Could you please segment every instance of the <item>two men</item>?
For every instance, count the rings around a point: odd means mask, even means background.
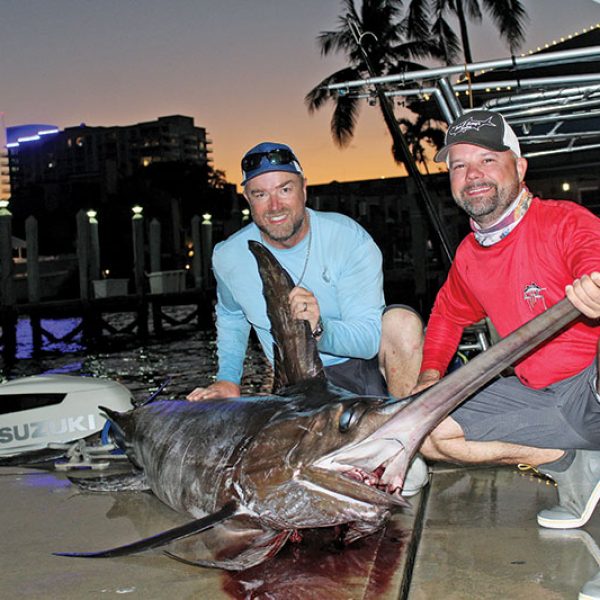
[[[524,184],[527,162],[521,156],[517,137],[501,115],[485,111],[474,111],[456,120],[447,131],[446,145],[435,158],[448,162],[453,197],[470,217],[473,231],[461,244],[445,285],[440,289],[428,326],[421,370],[415,392],[441,379],[458,345],[464,327],[488,315],[502,337],[560,300],[565,294],[585,316],[525,358],[516,366],[516,377],[500,379],[463,404],[434,430],[421,447],[425,457],[461,463],[531,464],[559,483],[559,506],[538,514],[539,525],[556,528],[579,527],[588,521],[600,497],[600,399],[596,363],[600,310],[600,219],[574,203],[535,199]],[[380,370],[384,371],[391,394],[404,397],[411,389],[421,357],[421,320],[407,307],[384,312],[380,253],[370,237],[354,221],[334,213],[320,213],[306,208],[306,184],[300,164],[288,146],[265,142],[248,151],[242,162],[244,193],[255,221],[215,248],[213,263],[218,285],[217,321],[219,370],[215,384],[191,392],[190,400],[239,395],[239,385],[250,327],[254,327],[266,355],[272,360],[272,342],[256,267],[246,245],[249,238],[266,243],[297,283],[289,298],[294,316],[309,321],[330,380],[359,394],[383,394]]]
[[[273,342],[256,264],[248,248],[248,240],[262,241],[292,276],[296,285],[289,298],[293,316],[309,321],[328,378],[334,383],[358,394],[384,395],[387,389],[395,396],[406,396],[415,384],[421,359],[422,341],[422,321],[409,307],[391,307],[384,312],[384,302],[381,252],[366,231],[353,220],[340,214],[314,211],[306,207],[307,194],[305,177],[299,162],[291,149],[284,144],[264,142],[248,151],[242,161],[244,196],[249,204],[253,222],[214,248],[213,266],[217,284],[217,348],[219,367],[215,383],[205,388],[196,388],[187,398],[193,400],[239,395],[243,365],[250,328],[254,329],[266,355],[273,363]]]
[[[537,522],[543,527],[566,528],[582,526],[589,520],[600,497],[600,401],[597,359],[600,329],[600,219],[575,203],[534,198],[524,183],[528,163],[521,155],[518,139],[502,115],[480,109],[461,116],[447,129],[446,144],[435,157],[448,163],[452,196],[469,217],[472,231],[460,245],[446,281],[437,296],[427,328],[421,371],[415,391],[430,386],[443,376],[460,340],[463,328],[488,316],[501,336],[505,336],[562,299],[565,294],[584,316],[518,363],[515,376],[497,380],[459,407],[431,433],[422,446],[422,454],[431,459],[468,464],[530,464],[558,482],[559,506],[539,512]]]

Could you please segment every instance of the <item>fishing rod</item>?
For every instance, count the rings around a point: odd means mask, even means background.
[[[383,112],[384,119],[391,135],[395,149],[399,148],[402,154],[404,163],[410,175],[414,180],[420,195],[425,205],[427,213],[440,240],[448,268],[453,262],[453,253],[445,229],[432,201],[423,179],[410,152],[408,144],[395,116],[391,102],[379,84],[374,84],[375,92]],[[378,41],[376,36],[371,32],[361,32],[360,27],[354,18],[348,16],[347,21],[351,32],[363,56],[370,78],[378,76],[373,68],[368,54],[362,43],[364,37],[370,35]]]

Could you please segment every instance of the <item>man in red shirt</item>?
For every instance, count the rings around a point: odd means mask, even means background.
[[[436,154],[436,162],[447,161],[453,199],[469,215],[472,231],[460,244],[447,280],[438,293],[427,328],[422,366],[415,392],[431,385],[442,377],[459,343],[463,328],[488,316],[501,336],[507,335],[566,296],[584,315],[516,364],[516,376],[498,379],[460,406],[431,433],[420,450],[430,459],[467,464],[530,464],[558,482],[559,506],[538,513],[538,524],[552,528],[580,527],[589,520],[600,498],[600,399],[596,358],[600,331],[600,219],[576,203],[534,198],[524,183],[528,163],[521,155],[517,136],[500,114],[478,109],[457,118],[448,129],[445,146]]]

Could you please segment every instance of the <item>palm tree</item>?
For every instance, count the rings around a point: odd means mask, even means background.
[[[404,118],[399,118],[399,123],[410,147],[412,156],[416,163],[423,165],[427,173],[429,173],[428,164],[426,153],[427,149],[433,147],[437,149],[443,147],[445,136],[445,132],[441,127],[441,123],[433,119],[427,115],[418,113],[416,120],[411,120]]]
[[[431,24],[431,33],[439,42],[445,56],[444,61],[449,65],[458,58],[459,51],[461,44],[465,63],[473,63],[473,58],[470,44],[467,24],[468,20],[478,23],[482,22],[483,10],[487,13],[498,30],[502,39],[507,43],[512,54],[517,51],[524,40],[524,26],[528,18],[527,14],[520,0],[410,0],[408,16],[404,25],[415,31],[422,31],[428,15],[433,14],[434,18]],[[460,32],[460,42],[445,17],[453,14],[458,21]]]
[[[338,20],[339,24],[337,30],[321,32],[317,39],[322,55],[325,56],[333,52],[344,52],[350,65],[327,77],[306,94],[305,101],[310,112],[318,110],[330,101],[335,104],[331,122],[331,130],[334,141],[341,147],[348,146],[353,136],[361,104],[359,94],[371,93],[376,100],[394,141],[392,151],[396,162],[404,162],[403,153],[394,134],[397,124],[389,101],[384,101],[382,86],[370,89],[365,86],[355,89],[352,94],[327,89],[327,85],[346,81],[363,79],[367,77],[397,74],[410,70],[424,68],[410,60],[432,57],[441,58],[440,47],[430,38],[426,28],[419,30],[420,38],[407,38],[408,33],[401,18],[402,0],[363,0],[358,11],[353,0],[342,0],[343,11]]]

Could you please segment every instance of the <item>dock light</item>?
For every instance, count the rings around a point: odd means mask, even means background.
[[[140,219],[144,217],[142,217],[143,207],[139,205],[135,205],[131,209],[133,213],[133,219]]]
[[[212,225],[211,221],[212,217],[213,216],[209,213],[206,213],[202,215],[203,220],[202,224],[205,225]]]
[[[246,208],[244,210],[243,208],[241,212],[242,214],[242,221],[246,221],[249,220],[250,214],[250,210]]]
[[[109,269],[105,269],[102,274],[104,278],[108,278],[110,274],[110,270]]]
[[[570,191],[571,188],[570,183],[566,182],[563,182],[561,187],[564,192],[566,192]]]
[[[98,212],[92,209],[91,209],[86,212],[86,214],[90,223],[97,223],[96,217]]]
[[[11,215],[10,211],[8,209],[9,204],[9,200],[7,199],[1,199],[0,202],[0,216],[7,216]]]

